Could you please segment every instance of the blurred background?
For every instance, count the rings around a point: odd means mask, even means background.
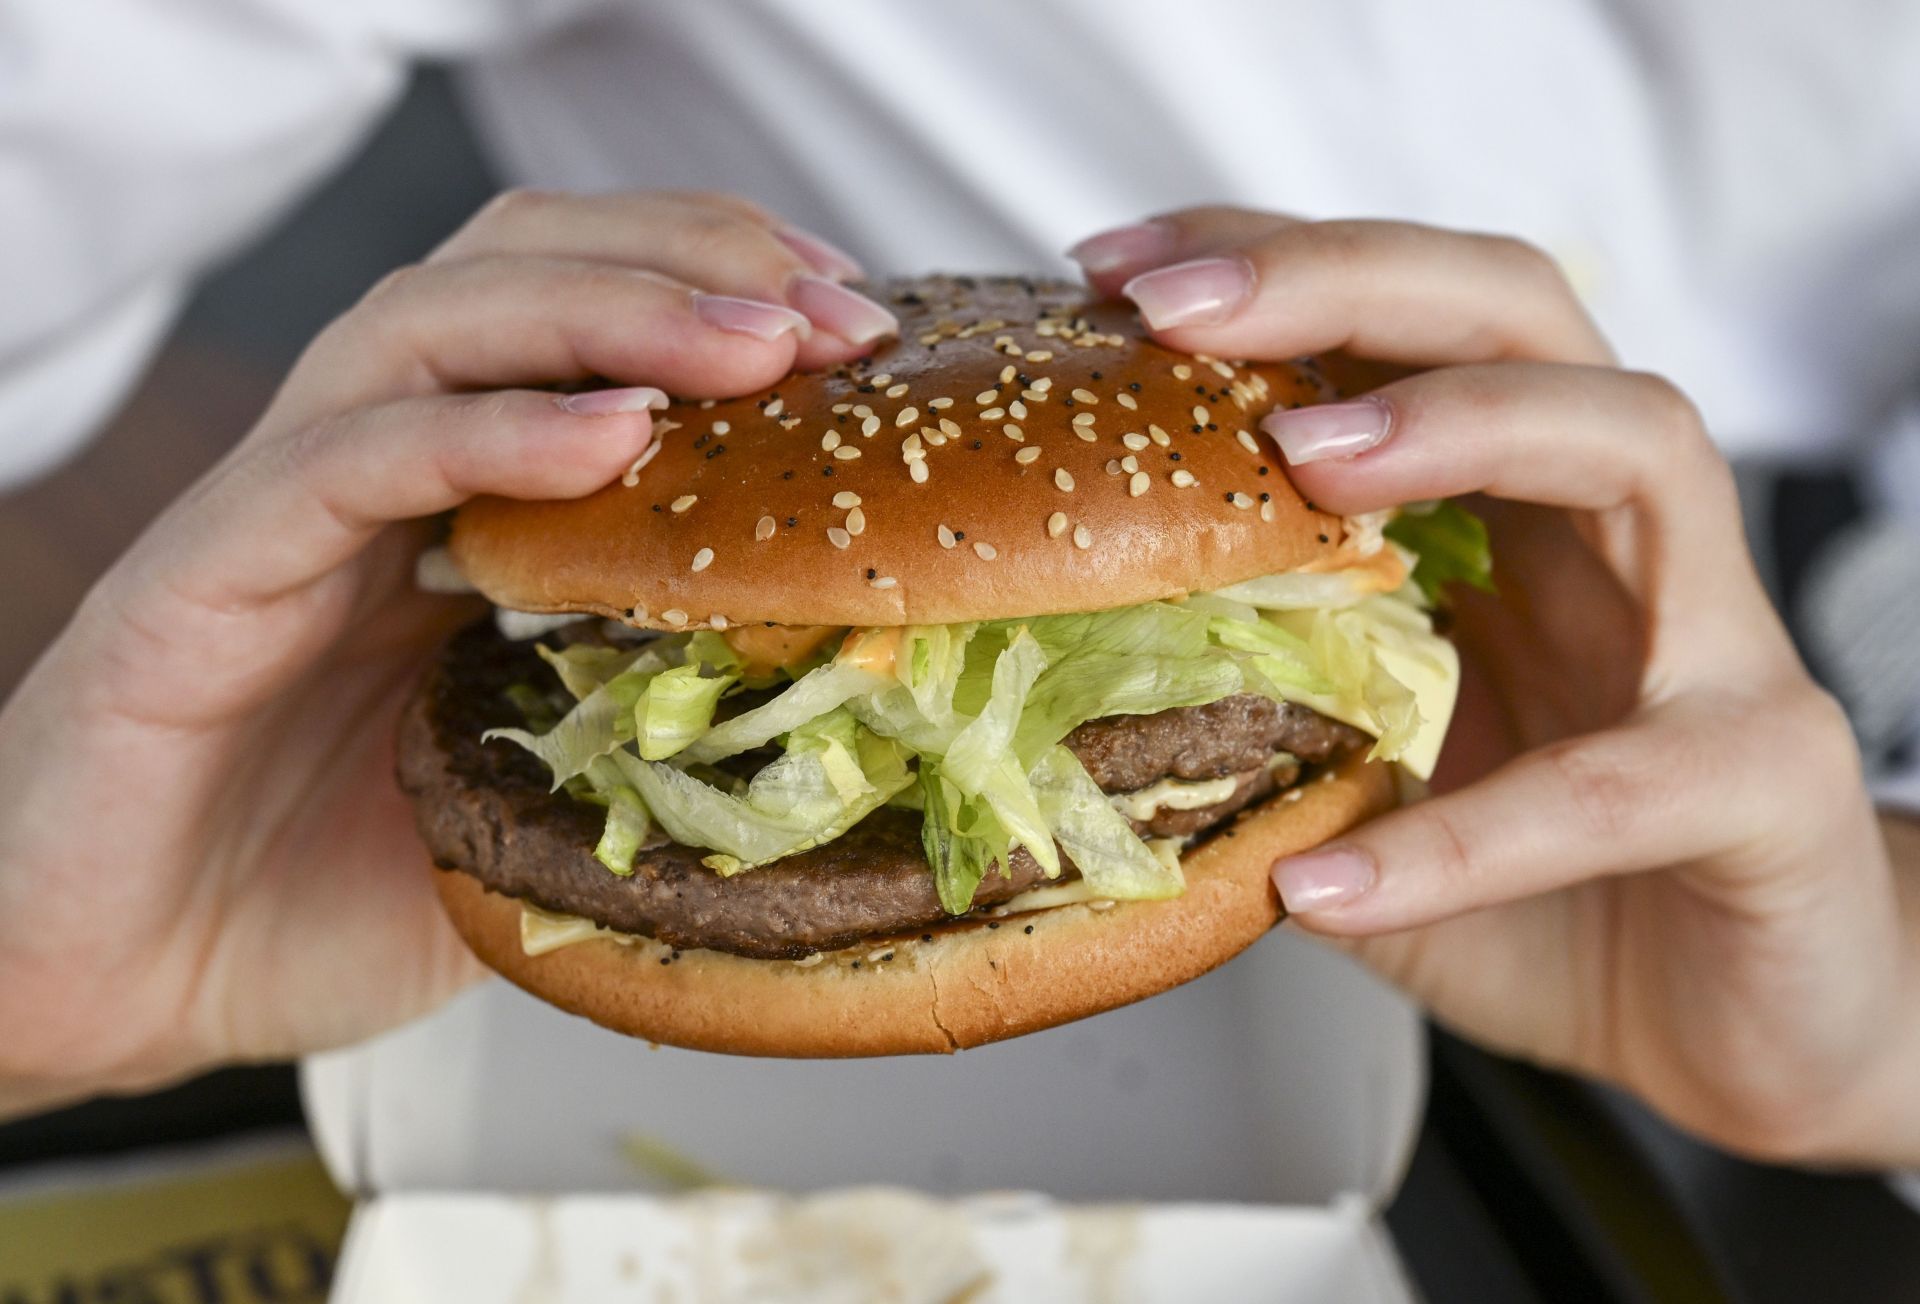
[[[1920,1221],[1877,1181],[1772,1170],[1708,1151],[1607,1093],[1488,1056],[1436,1033],[1430,1110],[1410,1174],[1388,1218],[1411,1270],[1430,1299],[1475,1301],[1713,1299],[1768,1301],[1920,1299]],[[45,479],[0,499],[0,580],[8,605],[0,636],[0,692],[11,690],[93,580],[154,515],[244,432],[304,343],[388,269],[421,256],[495,191],[445,76],[428,68],[352,165],[206,282],[116,420],[79,458]],[[347,1206],[325,1184],[304,1145],[292,1070],[267,1067],[223,1072],[150,1098],[99,1102],[0,1128],[0,1300],[161,1298],[160,1294],[106,1293],[164,1268],[187,1282],[192,1253],[250,1255],[267,1267],[233,1278],[253,1291],[221,1298],[318,1299]],[[1756,549],[1789,600],[1818,547],[1859,510],[1847,477],[1747,467]],[[160,1228],[148,1248],[129,1235],[137,1227]]]

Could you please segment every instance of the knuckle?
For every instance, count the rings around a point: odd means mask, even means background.
[[[759,225],[770,225],[776,220],[769,211],[759,204],[743,196],[727,191],[697,188],[670,192],[669,196],[691,205],[721,210]]]
[[[1663,753],[1656,764],[1639,758],[1637,750],[1615,748],[1605,754],[1578,738],[1545,745],[1537,754],[1565,795],[1564,808],[1569,811],[1582,838],[1597,844],[1617,842],[1641,826],[1663,792],[1661,774],[1671,783],[1673,767],[1686,765],[1679,742],[1673,752]]]
[[[562,197],[556,192],[526,187],[515,187],[500,192],[487,201],[467,224],[468,229],[512,224],[524,219],[529,215],[545,210]]]
[[[695,208],[685,217],[681,240],[684,255],[689,261],[720,266],[733,265],[771,255],[773,250],[764,227],[736,213],[708,208]]]

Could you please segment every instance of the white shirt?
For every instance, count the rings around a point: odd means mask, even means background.
[[[1181,204],[1222,201],[1316,215],[1381,215],[1521,234],[1559,256],[1627,364],[1666,373],[1692,394],[1731,453],[1835,454],[1904,428],[1879,454],[1889,497],[1920,512],[1920,422],[1898,419],[1914,403],[1920,339],[1920,8],[1879,0],[1753,3],[1737,0],[1495,0],[1471,6],[1388,0],[1285,4],[1243,0],[982,0],[968,5],[864,0],[18,0],[0,13],[0,487],[56,465],[105,420],[164,333],[198,273],[263,227],[344,158],[398,96],[411,57],[453,57],[499,172],[519,183],[565,188],[706,187],[740,191],[853,250],[875,271],[1061,269],[1063,247],[1088,232]]]

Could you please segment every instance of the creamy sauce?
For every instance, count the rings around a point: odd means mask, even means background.
[[[1238,782],[1235,776],[1229,775],[1217,779],[1198,781],[1167,778],[1134,792],[1111,794],[1109,800],[1116,810],[1130,819],[1147,820],[1163,810],[1186,811],[1213,805],[1229,800],[1237,790]]]
[[[995,915],[1024,913],[1077,904],[1086,904],[1098,909],[1110,908],[1115,902],[1098,894],[1086,880],[1077,879],[1070,882],[1034,888],[1015,896],[994,911]],[[1170,871],[1179,872],[1183,838],[1151,838],[1145,840],[1147,847]]]
[[[795,626],[750,624],[726,629],[723,636],[730,647],[745,662],[749,674],[764,674],[800,663],[812,655],[824,644],[840,633],[842,626]]]
[[[856,629],[849,632],[837,659],[842,663],[858,666],[876,675],[886,677],[894,674],[904,640],[904,630],[897,627],[890,628]]]

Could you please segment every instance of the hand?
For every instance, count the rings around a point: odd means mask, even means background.
[[[100,1090],[143,1088],[221,1061],[286,1056],[359,1038],[429,1009],[479,973],[437,908],[425,854],[392,774],[394,717],[433,643],[484,606],[415,592],[411,577],[424,526],[394,524],[449,509],[477,492],[550,499],[585,495],[623,474],[648,442],[660,385],[686,396],[732,396],[774,383],[795,367],[843,362],[895,328],[887,311],[835,282],[857,270],[845,256],[738,199],[661,193],[585,199],[519,193],[492,204],[422,265],[394,274],[314,341],[256,428],[106,574],[0,715],[0,1114]],[[564,399],[520,387],[598,377],[627,388]]]
[[[1334,349],[1426,370],[1334,407],[1277,413],[1266,421],[1309,499],[1343,514],[1468,493],[1492,529],[1498,598],[1457,592],[1455,635],[1466,665],[1461,704],[1430,799],[1275,866],[1276,885],[1297,924],[1348,948],[1463,1033],[1507,1052],[1621,1083],[1680,1125],[1738,1151],[1782,1159],[1879,1163],[1920,1161],[1920,935],[1909,860],[1906,923],[1845,718],[1808,677],[1769,605],[1746,552],[1732,478],[1689,402],[1663,379],[1621,370],[1550,259],[1517,242],[1385,222],[1306,223],[1245,211],[1199,209],[1098,236],[1075,248],[1097,288],[1127,294],[1168,345],[1224,357],[1280,358]]]

